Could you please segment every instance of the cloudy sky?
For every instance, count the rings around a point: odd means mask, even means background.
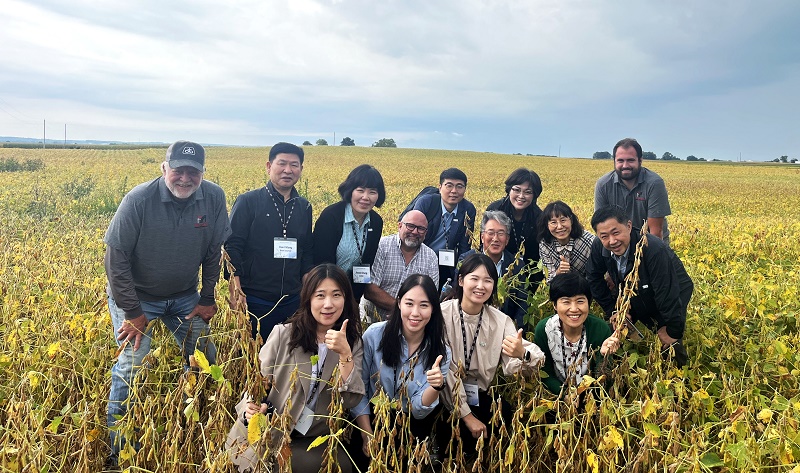
[[[172,142],[178,139],[233,145],[269,145],[280,140],[296,141],[352,137],[358,145],[368,145],[382,137],[393,137],[400,147],[453,149],[556,155],[583,156],[611,148],[620,137],[636,136],[647,151],[723,159],[769,160],[784,154],[800,158],[800,3],[795,0],[646,1],[638,0],[234,0],[30,1],[4,0],[0,16],[0,136],[41,137],[43,120],[47,121],[47,137],[62,138],[66,123],[69,139]]]

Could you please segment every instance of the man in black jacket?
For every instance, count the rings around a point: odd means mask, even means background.
[[[269,178],[266,186],[240,195],[233,205],[231,212],[231,234],[225,244],[225,248],[235,269],[230,297],[232,308],[243,308],[245,303],[250,314],[253,338],[260,334],[264,343],[275,325],[283,322],[297,310],[303,275],[313,267],[312,206],[306,199],[300,196],[294,186],[300,178],[303,167],[304,154],[303,149],[293,144],[281,142],[271,147],[266,168]],[[241,288],[241,292],[235,291],[236,287]]]
[[[631,298],[628,317],[632,323],[639,320],[646,326],[656,331],[665,353],[669,353],[669,347],[674,348],[676,365],[681,366],[687,362],[687,354],[682,342],[685,327],[687,307],[693,291],[693,284],[682,263],[671,249],[661,239],[646,233],[647,244],[643,249],[639,270],[639,277],[635,296]],[[587,266],[587,278],[590,283],[593,297],[603,309],[607,318],[611,316],[617,298],[616,294],[624,282],[624,278],[633,268],[636,245],[642,237],[621,208],[612,206],[596,210],[591,222],[597,236],[592,248],[590,261]],[[603,276],[608,273],[617,290],[612,292]]]

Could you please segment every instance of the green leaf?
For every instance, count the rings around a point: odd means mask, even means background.
[[[645,430],[652,434],[655,437],[660,437],[661,435],[661,430],[659,426],[655,424],[649,423],[644,423],[644,426]]]
[[[210,372],[213,379],[218,383],[224,381],[224,378],[222,373],[222,369],[217,365],[211,365],[210,368]]]
[[[700,463],[705,467],[710,468],[724,466],[724,463],[715,452],[708,452],[700,458]]]
[[[56,434],[61,423],[63,419],[63,416],[56,416],[53,420],[48,426],[47,429],[54,434]]]

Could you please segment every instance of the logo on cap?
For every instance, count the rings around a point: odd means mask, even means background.
[[[187,155],[195,155],[195,151],[194,147],[188,146],[187,146],[183,148],[182,153],[182,154]]]

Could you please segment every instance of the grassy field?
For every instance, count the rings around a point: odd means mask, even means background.
[[[697,286],[688,314],[686,342],[692,360],[684,370],[674,369],[648,353],[653,336],[641,345],[626,345],[627,353],[609,375],[615,382],[608,392],[592,384],[588,389],[596,394],[575,402],[554,402],[537,379],[509,379],[508,394],[518,397],[520,408],[507,436],[498,439],[485,463],[491,471],[800,471],[800,414],[798,308],[800,265],[800,166],[720,163],[645,162],[666,180],[673,212],[669,219],[672,245]],[[34,171],[0,172],[0,299],[0,471],[100,471],[106,452],[105,407],[115,347],[105,303],[102,236],[121,197],[135,185],[158,175],[164,149],[110,150],[0,149],[0,160],[41,160],[43,167]],[[249,326],[242,314],[230,312],[220,296],[220,312],[213,322],[222,373],[183,373],[179,352],[162,326],[155,329],[156,340],[139,391],[140,402],[120,424],[124,433],[142,426],[142,450],[129,459],[130,471],[230,471],[223,443],[233,421],[231,411],[242,391],[258,385],[255,344],[249,340]],[[456,165],[469,175],[467,196],[480,210],[503,194],[503,179],[521,165],[537,171],[545,187],[539,206],[558,198],[570,204],[585,224],[592,213],[594,181],[613,166],[611,161],[530,157],[467,152],[341,147],[308,147],[300,189],[313,203],[315,214],[338,199],[336,188],[354,166],[365,162],[377,166],[387,183],[387,200],[382,209],[386,233],[394,233],[396,216],[423,186],[437,184],[440,170]],[[266,148],[209,148],[206,178],[222,185],[231,204],[238,194],[265,184]],[[535,319],[551,314],[544,306],[533,310]],[[457,461],[446,466],[464,471]],[[219,294],[228,294],[224,281]]]

